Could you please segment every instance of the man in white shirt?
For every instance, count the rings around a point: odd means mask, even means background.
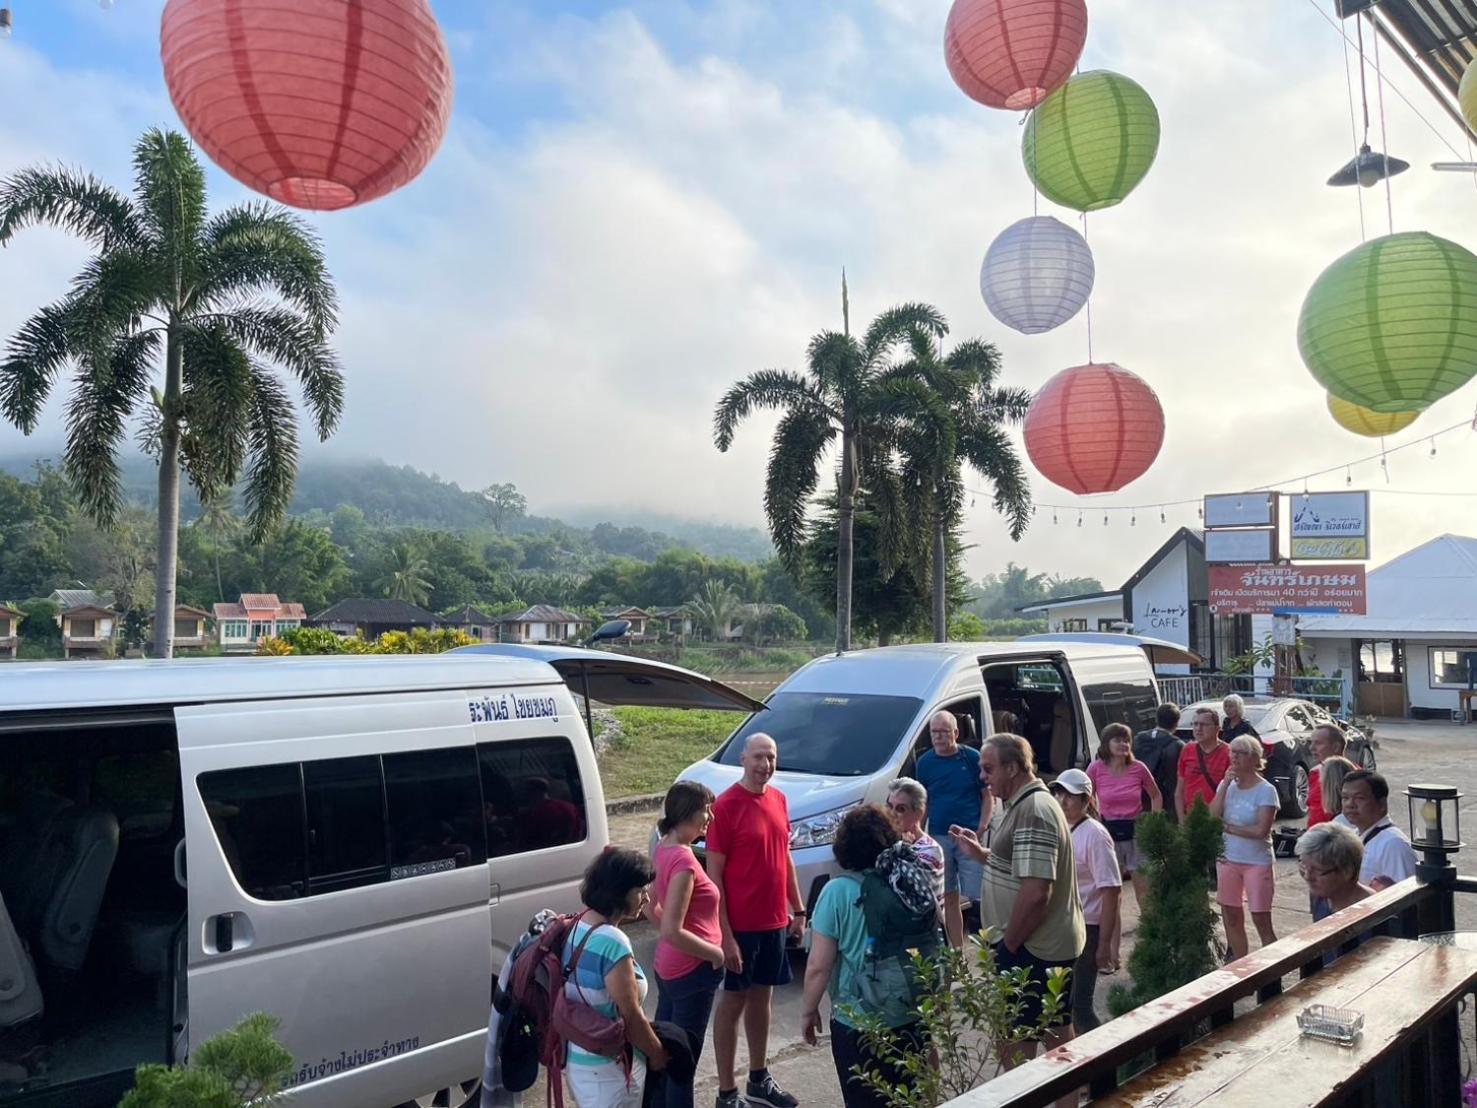
[[[1378,772],[1360,770],[1349,773],[1344,779],[1341,792],[1343,814],[1360,836],[1365,847],[1359,880],[1377,890],[1385,888],[1415,874],[1417,862],[1415,852],[1407,835],[1392,823],[1388,816],[1389,782]]]

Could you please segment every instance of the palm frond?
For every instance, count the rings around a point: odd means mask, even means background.
[[[249,356],[222,327],[206,329],[189,328],[182,333],[184,372],[182,403],[188,448],[182,453],[186,471],[205,503],[235,484],[244,463],[249,424],[240,417],[251,408],[256,380]]]
[[[807,519],[811,498],[818,482],[818,468],[825,450],[838,433],[833,424],[806,407],[788,411],[781,420],[774,435],[767,472],[764,505],[772,540],[782,563],[793,573],[798,573],[801,561],[802,549],[807,536]]]
[[[182,286],[193,285],[199,252],[199,241],[206,209],[206,189],[204,172],[184,136],[177,132],[154,129],[147,130],[136,144],[134,152],[135,186],[142,216],[164,260]]]
[[[327,271],[322,242],[304,220],[266,202],[238,205],[208,221],[203,232],[201,274],[194,296],[201,307],[217,307],[229,300],[267,291],[273,292],[295,308],[318,330],[320,339],[333,330],[337,323],[337,296]]]
[[[79,368],[67,411],[67,440],[63,464],[84,508],[101,524],[109,527],[116,519],[122,504],[121,476],[115,455],[134,407],[146,393],[160,345],[159,335],[149,332],[120,340],[106,359],[89,359]]]
[[[74,280],[68,310],[69,340],[78,356],[101,355],[121,336],[137,330],[145,313],[158,302],[168,289],[161,286],[154,259],[145,252],[129,248],[120,248],[91,257]]]
[[[812,337],[807,347],[807,369],[821,395],[837,398],[837,402],[843,404],[852,393],[859,378],[860,348],[852,336],[832,331],[823,331]]]
[[[68,302],[64,301],[44,308],[25,323],[7,345],[5,361],[0,364],[0,409],[8,420],[28,435],[34,430],[41,410],[57,375],[73,356],[69,339]]]
[[[1028,389],[1012,387],[1000,387],[982,392],[974,415],[976,419],[990,423],[1002,423],[1013,426],[1023,422],[1035,395]]]
[[[835,418],[823,398],[802,376],[790,371],[767,369],[757,371],[732,385],[716,405],[714,419],[714,441],[720,452],[726,452],[731,445],[738,423],[754,411],[763,408],[780,409],[793,412],[805,411],[816,417]]]
[[[247,352],[286,367],[299,381],[306,401],[313,415],[318,436],[324,440],[332,433],[342,413],[344,394],[343,376],[332,350],[323,340],[313,324],[289,308],[275,305],[240,305],[219,313],[209,313],[192,322],[192,326],[220,327]]]
[[[99,251],[106,252],[120,245],[141,247],[145,238],[138,211],[127,197],[94,177],[59,168],[32,168],[19,171],[0,183],[0,246],[7,245],[16,232],[30,225],[49,224],[82,238]]]
[[[1024,533],[1034,512],[1028,479],[1023,466],[1008,435],[1001,427],[994,425],[976,425],[962,429],[959,451],[969,464],[990,482],[994,490],[993,503],[996,509],[1007,517],[1011,539],[1018,540]]]
[[[245,482],[244,496],[248,532],[253,542],[260,542],[287,511],[293,494],[298,456],[296,413],[288,392],[271,372],[262,367],[253,366],[252,378],[253,388],[252,403],[245,417],[249,420],[248,447],[250,462]]]
[[[973,377],[981,387],[987,388],[991,386],[1001,370],[1001,358],[995,344],[976,338],[959,341],[943,360],[950,369]]]
[[[879,315],[869,326],[862,344],[862,352],[865,365],[870,369],[876,368],[878,364],[895,345],[909,340],[910,332],[916,329],[936,338],[941,338],[948,333],[948,325],[942,314],[933,306],[917,302],[910,302],[890,308]]]
[[[865,505],[875,516],[878,547],[876,554],[882,575],[890,578],[902,566],[911,562],[920,530],[901,475],[889,462],[874,458],[863,465],[862,474],[867,493],[864,499]]]

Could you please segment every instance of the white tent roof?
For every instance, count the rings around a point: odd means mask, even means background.
[[[1299,631],[1307,638],[1395,638],[1455,641],[1477,640],[1477,539],[1447,534],[1432,540],[1373,570],[1368,576],[1368,614],[1362,615],[1305,617],[1299,620]]]

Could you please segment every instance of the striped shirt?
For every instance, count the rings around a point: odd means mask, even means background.
[[[569,999],[586,1004],[613,1020],[619,1013],[606,988],[605,976],[624,959],[630,958],[636,975],[640,999],[644,1001],[647,991],[647,982],[641,967],[635,960],[630,940],[618,927],[603,923],[595,928],[565,986],[565,994]],[[586,1051],[573,1043],[568,1043],[568,1062],[572,1065],[596,1065],[613,1064],[615,1060]],[[565,945],[563,955],[566,966],[591,928],[589,924],[582,920],[577,923]]]
[[[1024,945],[1033,956],[1050,963],[1076,960],[1085,945],[1086,933],[1069,828],[1062,810],[1039,779],[1034,779],[1003,804],[1004,813],[991,841],[991,853],[986,863],[981,905],[983,926],[1006,931],[1023,878],[1037,878],[1052,882],[1046,914],[1034,932],[1027,937]]]

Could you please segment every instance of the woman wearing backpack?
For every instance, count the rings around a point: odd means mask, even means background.
[[[656,1020],[671,1021],[687,1031],[700,1056],[717,988],[723,979],[724,957],[719,916],[719,890],[695,856],[690,845],[707,831],[715,796],[704,784],[679,780],[668,790],[658,830],[662,836],[653,853],[655,870],[653,916],[660,926],[654,961],[659,993]],[[667,1080],[665,1102],[669,1108],[693,1108],[693,1086]]]
[[[565,1074],[578,1108],[641,1108],[647,1066],[658,1071],[666,1066],[667,1054],[641,1009],[647,990],[646,977],[635,959],[630,940],[618,925],[641,916],[654,871],[644,855],[629,849],[609,847],[587,867],[580,893],[585,910],[570,931],[563,950],[564,964],[571,968],[563,993],[567,1000],[590,1007],[610,1020],[623,1019],[630,1062],[593,1053],[569,1042]]]
[[[840,823],[832,851],[844,871],[826,884],[816,904],[802,1006],[802,1032],[806,1042],[815,1046],[822,1023],[819,1010],[822,994],[828,992],[831,1001],[830,1028],[833,1059],[846,1108],[885,1108],[886,1101],[858,1080],[853,1071],[854,1065],[881,1073],[892,1084],[906,1083],[908,1077],[870,1052],[855,1025],[855,1013],[859,1011],[884,1021],[908,1050],[925,1050],[920,1020],[904,989],[876,988],[876,980],[890,981],[885,972],[897,958],[889,956],[887,968],[878,959],[878,935],[868,933],[863,888],[873,889],[878,875],[885,873],[890,892],[901,903],[895,908],[932,934],[936,949],[938,922],[931,878],[908,844],[901,842],[886,813],[874,805],[849,810]]]

